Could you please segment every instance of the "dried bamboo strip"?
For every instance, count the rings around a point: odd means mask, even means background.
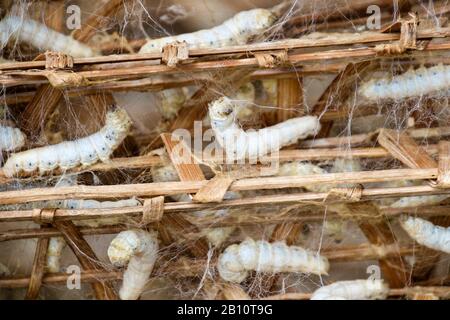
[[[329,197],[327,193],[309,193],[302,193],[283,195],[263,196],[232,200],[225,200],[220,203],[197,203],[187,202],[165,203],[164,208],[165,213],[174,212],[209,210],[214,210],[237,207],[252,207],[272,205],[279,205],[296,204],[300,206],[306,206],[316,204],[320,204]],[[137,216],[142,215],[143,210],[142,205],[138,207],[102,209],[81,209],[77,210],[57,209],[55,215],[55,220],[75,220],[92,219],[108,217],[117,217],[122,215]],[[446,194],[450,193],[449,191],[438,189],[425,185],[421,186],[390,188],[374,188],[362,190],[362,201],[383,198],[423,195]],[[0,211],[0,222],[17,221],[28,221],[33,219],[33,210],[24,210],[22,211]],[[427,209],[425,208],[420,212],[427,215],[433,215],[446,214],[446,207],[434,207]],[[396,215],[414,210],[410,208],[389,208],[382,210],[387,214]],[[340,199],[335,202],[341,202],[345,200]]]
[[[103,267],[97,262],[98,260],[95,253],[72,222],[68,221],[55,221],[54,226],[60,231],[84,270],[90,271],[92,270],[105,271]],[[101,281],[93,282],[92,285],[96,299],[101,300],[118,300],[118,296],[111,282]]]
[[[30,280],[28,285],[28,289],[26,294],[25,299],[30,300],[37,299],[44,275],[44,270],[46,263],[46,258],[49,241],[48,238],[39,238],[36,245],[35,255],[33,263]]]
[[[181,141],[177,142],[172,140],[171,134],[161,134],[161,137],[167,152],[178,174],[180,181],[184,181],[188,182],[193,181],[202,181],[206,179],[199,165],[194,161],[194,157],[186,147],[182,145],[183,152],[187,152],[187,158],[189,158],[189,163],[182,163],[175,151],[177,146],[185,143]],[[161,220],[160,227],[164,228],[168,227],[168,233],[171,230],[182,234],[186,229],[196,229],[196,227],[183,217],[183,215],[179,213],[175,213],[174,215],[164,215]],[[189,250],[194,256],[200,258],[206,256],[209,250],[208,243],[204,237],[188,243]]]
[[[206,71],[215,71],[232,69],[237,70],[245,68],[258,68],[259,64],[256,58],[243,58],[239,59],[232,59],[212,61],[202,61],[186,63],[174,69],[164,65],[153,65],[145,67],[138,67],[131,69],[127,68],[107,70],[98,70],[74,72],[71,76],[76,76],[81,79],[85,79],[88,83],[100,80],[104,82],[116,81],[119,79],[130,79],[138,77],[146,77],[152,75],[170,73],[170,74],[179,73],[183,74]],[[339,49],[308,53],[288,53],[288,63],[293,66],[297,66],[303,63],[316,61],[347,59],[351,58],[357,61],[362,59],[373,58],[377,56],[377,51],[373,48],[350,48],[348,49]],[[39,70],[30,71],[12,71],[4,72],[0,79],[0,84],[10,84],[11,77],[20,76],[20,81],[28,81],[30,77],[41,80],[47,77],[47,72]],[[430,51],[437,51],[448,50],[450,47],[450,42],[443,42],[441,43],[429,43],[422,51],[410,53],[409,56],[422,56]],[[74,59],[74,63],[78,60]]]
[[[201,181],[188,181],[134,184],[93,186],[86,186],[82,185],[76,186],[56,188],[36,188],[24,190],[0,192],[0,204],[7,204],[24,203],[36,201],[67,199],[113,199],[137,196],[147,197],[163,195],[164,196],[185,193],[194,193],[207,184],[207,180]],[[404,180],[421,180],[436,179],[438,172],[437,168],[432,169],[399,169],[351,172],[334,173],[300,176],[290,176],[288,181],[283,177],[268,177],[250,178],[234,181],[230,187],[230,191],[261,190],[292,188],[302,187],[306,185],[317,184],[361,183],[395,181]],[[445,190],[433,189],[437,194],[442,193],[446,193]]]

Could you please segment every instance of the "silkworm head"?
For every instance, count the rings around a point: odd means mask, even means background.
[[[111,262],[116,266],[121,267],[126,265],[134,254],[138,249],[140,245],[139,238],[135,232],[129,230],[119,233],[111,242],[107,252],[109,258]]]
[[[222,126],[226,126],[230,124],[234,121],[234,113],[235,107],[233,103],[229,98],[225,97],[221,97],[210,104],[209,109],[209,114],[211,121],[217,125]]]

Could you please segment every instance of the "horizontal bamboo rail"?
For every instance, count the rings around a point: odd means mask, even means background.
[[[0,192],[0,204],[13,204],[49,200],[72,199],[115,199],[135,196],[142,197],[164,196],[185,193],[195,193],[207,184],[207,180],[201,181],[190,181],[150,183],[115,185],[89,186],[82,185],[56,188],[37,188],[15,191]],[[330,173],[315,175],[296,176],[282,177],[267,177],[251,178],[234,181],[228,190],[232,191],[267,190],[277,189],[296,188],[316,184],[366,183],[411,180],[423,180],[436,179],[438,172],[437,168],[429,169],[398,169],[352,172]],[[424,186],[416,187],[418,192],[436,194],[444,194],[448,191]],[[313,194],[305,193],[302,200],[317,200],[323,198],[323,194]],[[390,195],[385,192],[391,190],[392,195],[398,195],[394,189],[380,189],[379,195]],[[366,195],[378,189],[365,190]]]

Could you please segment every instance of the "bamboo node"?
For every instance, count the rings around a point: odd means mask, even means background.
[[[142,218],[140,224],[143,226],[148,225],[148,224],[153,222],[160,221],[162,218],[164,211],[164,196],[160,196],[152,198],[148,199],[145,199],[143,205],[143,211]]]
[[[400,19],[394,24],[400,24],[400,39],[398,42],[390,44],[384,44],[376,45],[375,48],[377,55],[390,55],[401,54],[409,50],[424,50],[424,43],[417,43],[417,30],[419,19],[415,13],[409,13],[410,18],[404,19]]]
[[[169,67],[174,67],[181,61],[187,60],[189,57],[189,50],[186,42],[185,41],[181,42],[177,41],[177,42],[170,43],[163,47],[162,52],[162,61]]]
[[[259,66],[265,68],[273,68],[282,66],[286,65],[289,61],[287,50],[282,50],[278,51],[270,52],[255,53],[254,55],[256,59]]]
[[[69,69],[73,68],[73,64],[74,64],[72,56],[59,52],[46,51],[45,54],[45,68],[48,69],[54,70],[61,69]]]
[[[53,222],[54,220],[54,216],[56,212],[57,208],[46,208],[42,209],[34,209],[32,213],[32,218],[35,223],[40,224],[49,224]]]
[[[83,85],[88,85],[89,81],[82,76],[74,72],[66,71],[50,70],[44,73],[45,77],[47,78],[52,87],[58,88],[71,87],[77,87]]]
[[[361,201],[363,189],[363,186],[360,184],[358,184],[353,187],[345,188],[332,188],[328,193],[324,200],[324,202],[331,202],[339,200],[343,200],[347,202],[357,202]]]

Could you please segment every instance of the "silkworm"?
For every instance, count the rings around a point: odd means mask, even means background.
[[[88,46],[70,37],[49,28],[43,24],[32,19],[9,15],[0,21],[0,46],[3,48],[11,38],[27,43],[43,51],[48,50],[60,52],[63,52],[74,57],[91,57],[97,55],[98,53]]]
[[[137,300],[143,291],[147,281],[153,269],[154,264],[157,258],[158,246],[157,234],[154,232],[149,232],[138,229],[121,232],[113,239],[108,248],[108,256],[111,262],[116,266],[121,267],[128,264],[126,271],[124,273],[122,287],[120,288],[119,295],[122,300]]]
[[[411,69],[404,73],[390,78],[373,79],[365,83],[359,88],[359,92],[361,95],[369,100],[391,99],[395,100],[404,99],[410,97],[416,97],[442,91],[447,91],[450,87],[450,66],[444,66],[443,63],[429,68],[421,67],[416,70]]]
[[[279,167],[277,175],[280,176],[298,176],[318,174],[324,174],[328,173],[326,170],[316,165],[310,163],[308,162],[294,161],[290,162],[282,163]],[[315,185],[307,185],[303,187],[309,191],[316,192],[328,192],[332,188],[328,185],[320,184]]]
[[[61,255],[63,250],[66,245],[66,243],[64,239],[60,237],[54,237],[50,238],[48,247],[47,252],[47,257],[46,268],[48,272],[55,273],[60,271],[60,263]]]
[[[321,127],[317,116],[309,116],[293,118],[277,124],[273,126],[264,128],[256,131],[244,131],[235,121],[236,113],[235,104],[228,97],[223,97],[210,104],[209,113],[212,128],[217,141],[221,147],[225,149],[228,159],[235,160],[241,160],[247,158],[252,159],[266,155],[283,147],[294,143],[309,136],[317,134]]]
[[[403,197],[399,199],[390,205],[390,206],[394,208],[411,207],[434,205],[438,204],[449,197],[448,195],[432,195],[428,196],[419,196]]]
[[[330,285],[324,286],[316,290],[312,295],[311,300],[364,300],[385,299],[388,294],[388,288],[383,280],[371,279],[366,280],[339,281]]]
[[[251,37],[261,34],[276,21],[276,16],[270,10],[264,9],[254,9],[240,12],[220,25],[210,29],[199,30],[195,32],[149,40],[146,44],[141,47],[139,53],[148,53],[161,52],[163,47],[168,44],[177,41],[181,42],[185,41],[190,49],[207,48],[221,47],[235,45],[246,44]]]
[[[400,218],[400,223],[403,228],[409,235],[413,239],[420,244],[432,249],[448,253],[450,253],[450,227],[448,228],[443,227],[434,225],[430,222],[420,218],[405,215]]]
[[[20,129],[7,126],[1,126],[0,124],[0,152],[3,151],[12,151],[20,148],[24,146],[26,138],[25,134],[23,134],[20,130]]]
[[[283,242],[278,242],[270,243],[263,240],[255,241],[251,239],[247,239],[239,244],[234,244],[230,246],[220,255],[218,263],[218,270],[222,279],[227,281],[239,283],[246,279],[249,271],[266,272],[297,272],[319,274],[317,275],[327,274],[329,267],[328,260],[316,253],[309,251],[297,246],[288,246]]]
[[[11,177],[21,172],[31,173],[37,170],[42,173],[59,168],[65,170],[76,167],[80,165],[84,167],[91,165],[99,161],[107,162],[113,152],[125,138],[128,134],[131,126],[131,121],[124,109],[118,108],[107,113],[105,126],[99,131],[89,136],[73,141],[67,141],[57,144],[29,150],[23,152],[12,154],[8,159],[3,168],[4,176]]]

